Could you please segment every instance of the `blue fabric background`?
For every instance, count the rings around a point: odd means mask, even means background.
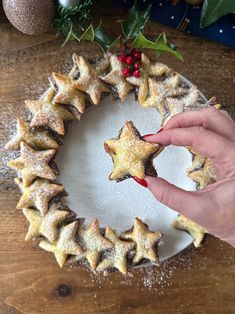
[[[187,3],[182,0],[174,6],[171,0],[155,0],[151,1],[147,0],[141,0],[137,2],[139,2],[140,6],[144,7],[152,2],[152,6],[151,17],[152,19],[161,23],[181,30],[194,35],[216,41],[231,47],[235,47],[235,14],[230,14],[223,17],[215,23],[209,26],[202,29],[200,26],[201,5],[197,6],[188,5]],[[117,0],[119,4],[125,7],[130,7],[133,5],[134,1]]]

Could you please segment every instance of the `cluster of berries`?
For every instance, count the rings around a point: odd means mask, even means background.
[[[141,51],[134,49],[132,49],[129,53],[125,54],[121,53],[118,58],[119,58],[119,61],[127,65],[123,68],[122,73],[124,77],[134,76],[135,77],[140,77],[140,70],[141,62],[140,64],[141,58]]]

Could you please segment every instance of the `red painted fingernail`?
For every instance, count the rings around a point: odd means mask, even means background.
[[[141,179],[135,176],[132,176],[132,177],[137,183],[146,188],[148,187],[148,186],[147,182],[143,179]]]
[[[157,134],[161,132],[162,130],[163,132],[164,127],[162,127],[155,133]]]
[[[141,137],[144,139],[153,135],[156,135],[154,134],[147,134]]]

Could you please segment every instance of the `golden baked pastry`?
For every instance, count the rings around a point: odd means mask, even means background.
[[[171,69],[166,65],[162,63],[158,62],[152,63],[147,56],[143,53],[141,55],[141,73],[140,77],[130,76],[132,77],[127,77],[126,79],[130,84],[138,87],[138,103],[142,105],[145,101],[149,93],[149,84],[148,79],[153,76],[160,77],[164,75],[167,75],[171,73]]]
[[[146,142],[142,139],[140,134],[131,121],[127,121],[124,126],[121,130],[118,138],[114,139],[107,140],[104,144],[105,149],[107,153],[111,155],[113,161],[114,167],[112,172],[109,177],[110,180],[122,181],[133,176],[144,180],[145,174],[158,176],[157,175],[156,171],[152,164],[152,160],[156,155],[160,153],[161,149],[160,145],[154,145],[148,142]]]
[[[54,149],[58,149],[58,144],[55,139],[51,136],[47,130],[33,130],[31,129],[29,124],[22,118],[17,118],[17,128],[15,136],[5,145],[5,149],[14,150],[19,150],[20,148],[20,144],[22,141],[31,146],[32,148],[47,149],[53,148]]]
[[[65,135],[64,121],[69,120],[74,120],[74,115],[62,106],[52,102],[55,94],[54,88],[50,87],[44,96],[41,100],[26,100],[25,102],[27,107],[33,115],[33,118],[29,126],[37,128],[40,127],[47,127],[54,131],[60,135]]]
[[[80,116],[84,113],[85,107],[85,98],[83,92],[80,91],[74,87],[73,79],[69,76],[57,73],[52,73],[52,76],[55,82],[58,89],[58,90],[53,100],[55,104],[57,103],[65,105],[70,105],[74,107],[76,109],[72,111],[79,120]]]
[[[21,142],[20,147],[20,152],[21,154],[19,158],[8,161],[8,166],[20,172],[20,176],[22,179],[23,186],[25,187],[30,185],[34,179],[38,177],[46,179],[50,179],[52,180],[56,178],[56,176],[49,164],[50,160],[55,156],[56,150],[52,149],[41,151],[37,151],[31,148],[30,146],[23,142]]]
[[[107,56],[98,64],[97,65],[93,65],[87,61],[82,57],[75,54],[74,53],[73,58],[75,64],[79,70],[80,75],[77,80],[73,80],[74,84],[74,87],[78,89],[87,93],[90,97],[94,105],[97,105],[100,101],[102,93],[106,93],[110,92],[109,88],[104,84],[100,78],[100,77],[104,72],[108,66],[109,64],[109,60]]]
[[[22,195],[17,205],[17,209],[29,208],[33,207],[40,211],[42,215],[45,215],[48,211],[49,206],[49,202],[56,196],[64,192],[64,186],[50,182],[49,180],[43,179],[39,179],[35,180],[32,184],[27,187],[24,187],[22,182],[19,178],[15,178],[15,182],[18,186],[23,194]]]
[[[205,233],[206,233],[205,229],[197,224],[188,219],[184,216],[180,214],[177,219],[173,222],[173,227],[180,230],[183,230],[189,233],[191,236],[193,240],[193,243],[196,248],[200,246],[202,241],[203,241]]]
[[[35,237],[43,236],[52,242],[55,241],[58,235],[58,225],[67,218],[71,214],[67,211],[66,211],[58,209],[58,205],[55,203],[53,204],[52,204],[48,212],[43,216],[42,216],[40,212],[34,209],[26,208],[23,209],[23,212],[30,224],[29,229],[26,235],[25,240],[27,241]]]
[[[139,218],[135,218],[134,224],[133,228],[129,231],[123,232],[120,236],[122,239],[135,241],[136,245],[136,252],[133,259],[133,263],[136,264],[140,262],[141,260],[146,259],[151,261],[152,263],[159,264],[157,250],[157,245],[161,239],[162,235],[160,232],[156,232],[150,231],[147,225],[148,224],[143,223]]]
[[[150,78],[148,79],[149,85],[149,97],[142,104],[143,107],[153,107],[157,108],[159,112],[162,117],[166,117],[167,113],[168,113],[166,103],[168,97],[179,96],[181,96],[187,94],[188,90],[188,89],[179,86],[180,82],[180,78],[178,74],[176,74],[168,78],[163,81],[159,81],[159,82],[155,80]],[[174,99],[176,98],[171,98]]]
[[[121,62],[118,59],[116,55],[111,55],[110,59],[111,71],[106,75],[101,77],[102,80],[107,83],[114,86],[119,97],[121,101],[124,101],[126,98],[131,89],[133,89],[132,85],[126,81],[126,80],[123,76],[122,72],[123,66]]]
[[[107,239],[114,244],[114,247],[109,254],[108,252],[107,254],[98,266],[96,271],[103,271],[111,269],[109,268],[114,268],[118,270],[123,274],[127,274],[127,254],[134,249],[135,245],[135,243],[131,241],[126,241],[120,240],[113,229],[108,226],[105,230],[105,238]]]
[[[97,263],[102,252],[113,248],[113,243],[107,239],[101,234],[99,226],[99,223],[97,219],[93,219],[95,220],[86,228],[83,226],[79,229],[78,234],[79,242],[80,242],[83,249],[83,253],[76,256],[71,260],[73,261],[77,261],[85,259],[87,260],[92,269],[96,270]]]
[[[80,245],[76,242],[75,237],[78,225],[78,224],[79,223],[76,221],[64,226],[60,229],[59,235],[56,241],[54,242],[50,242],[47,240],[42,240],[39,244],[40,247],[46,251],[54,253],[56,259],[60,267],[62,267],[66,261],[69,255],[79,255],[82,253],[82,249]]]

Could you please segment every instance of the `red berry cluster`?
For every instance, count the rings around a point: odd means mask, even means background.
[[[141,51],[134,49],[132,49],[129,53],[123,54],[125,53],[121,53],[118,58],[119,58],[119,61],[126,64],[122,71],[123,76],[126,77],[132,76],[132,75],[136,77],[140,77],[140,69],[141,63],[140,65],[141,57]]]

